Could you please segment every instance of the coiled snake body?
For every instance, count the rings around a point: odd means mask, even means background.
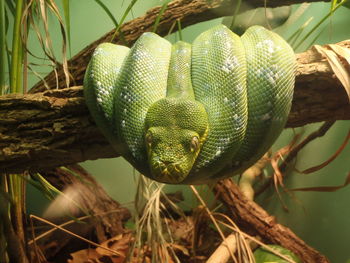
[[[123,46],[104,43],[97,47],[89,64],[84,78],[84,93],[88,107],[98,126],[117,151],[139,171],[145,175],[157,181],[166,183],[197,184],[220,178],[222,170],[230,168],[237,172],[243,171],[255,162],[269,149],[284,127],[291,105],[294,84],[295,58],[293,51],[287,43],[278,35],[259,26],[250,27],[242,37],[236,35],[222,24],[200,34],[191,45],[181,41],[173,45],[166,40],[153,33],[144,33],[136,42],[131,49]]]

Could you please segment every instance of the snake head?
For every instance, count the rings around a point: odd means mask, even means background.
[[[189,174],[205,140],[208,132],[208,121],[206,112],[204,108],[200,103],[190,100],[181,100],[173,98],[164,98],[153,104],[149,109],[146,116],[146,123],[145,141],[148,157],[148,161],[153,179],[165,183],[181,183]]]

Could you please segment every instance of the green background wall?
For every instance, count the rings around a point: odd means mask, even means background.
[[[350,186],[333,193],[309,192],[296,192],[292,194],[282,194],[289,209],[288,213],[284,212],[276,195],[271,191],[258,198],[258,202],[272,214],[276,216],[279,222],[288,226],[309,244],[319,250],[330,258],[331,262],[350,262],[350,207],[348,203],[350,199]],[[114,27],[113,23],[99,6],[92,0],[71,0],[70,4],[71,12],[71,50],[73,55]],[[129,164],[120,158],[91,161],[87,161],[82,164],[104,187],[111,196],[121,203],[130,205],[134,197],[136,187],[135,183],[137,175]],[[295,173],[288,175],[285,185],[290,188],[332,185],[338,185],[342,184],[350,170],[350,148],[349,144],[339,157],[327,167],[316,173],[308,175],[303,175]],[[313,142],[302,151],[298,158],[297,166],[300,170],[320,163],[325,160],[337,150],[350,128],[350,121],[338,121],[326,136]],[[350,38],[350,9],[341,8],[332,18],[325,23],[325,27],[316,43],[333,43]],[[306,12],[284,36],[287,37],[310,17],[314,17],[311,24],[315,24],[329,9],[329,4],[319,3],[312,5]],[[48,204],[41,195],[33,189],[29,187],[28,196],[28,211],[32,213],[41,214]],[[190,42],[200,33],[214,25],[220,23],[222,19],[217,19],[189,27],[183,30],[183,40]],[[122,1],[106,0],[104,1],[119,21],[130,1]],[[133,16],[129,14],[128,19],[142,15],[152,6],[162,4],[155,0],[140,0],[133,10]],[[54,18],[50,16],[50,31],[59,57],[61,36]],[[273,148],[277,149],[287,143],[293,134],[293,130],[287,129]],[[40,54],[40,47],[33,37],[29,42],[30,47],[36,54]],[[317,128],[320,124],[312,124],[296,131],[303,131],[307,134]],[[188,186],[170,186],[168,190],[181,189],[188,192]],[[29,81],[30,85],[36,83],[37,79],[33,75]],[[48,68],[40,68],[40,72],[48,72]],[[170,35],[169,40],[173,41],[176,37]],[[307,48],[307,42],[303,48]],[[33,63],[39,61],[33,59]]]

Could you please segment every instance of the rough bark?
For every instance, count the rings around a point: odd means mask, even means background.
[[[88,159],[115,157],[116,155],[114,151],[108,144],[92,121],[85,106],[81,87],[75,87],[67,89],[47,91],[43,93],[22,95],[16,94],[0,97],[0,162],[4,167],[1,172],[15,170],[19,173],[26,166],[30,171],[40,170],[42,168],[54,167],[79,162]]]
[[[223,202],[229,211],[235,223],[239,224],[240,227],[244,229],[248,229],[251,234],[257,234],[264,239],[267,243],[278,244],[290,250],[300,257],[301,261],[307,263],[325,263],[329,262],[327,258],[308,245],[291,231],[289,228],[277,223],[274,217],[270,215],[256,203],[247,199],[241,192],[236,184],[230,179],[220,181],[214,188],[214,191],[218,199]]]
[[[220,17],[232,15],[236,2],[233,0],[175,0],[168,4],[167,8],[162,16],[156,32],[161,36],[166,36],[176,20],[181,21],[182,28],[201,22]],[[68,61],[68,68],[70,72],[71,80],[72,85],[82,85],[82,82],[86,66],[90,59],[92,53],[99,43],[106,42],[111,42],[119,44],[126,44],[117,37],[113,38],[116,30],[112,30],[104,35],[100,38],[89,45]],[[128,46],[132,45],[139,37],[144,32],[153,31],[153,26],[160,11],[160,7],[156,7],[147,11],[145,15],[134,19],[122,25],[120,30],[124,36]],[[45,77],[44,81],[40,81],[31,89],[31,93],[41,92],[47,89],[47,87],[54,88],[57,84],[59,88],[66,88],[66,81],[62,66],[58,66],[55,72],[53,71]],[[306,2],[302,0],[286,0],[282,1],[276,0],[271,1],[259,0],[248,0],[243,3],[251,8],[262,7],[266,4],[267,7],[276,7],[285,5],[296,4]],[[177,31],[176,25],[171,32]],[[315,2],[318,0],[308,0],[308,2]]]
[[[21,172],[25,170],[36,171],[48,168],[101,158],[108,158],[118,156],[101,134],[91,118],[85,105],[82,87],[71,87],[73,88],[50,90],[42,93],[21,95],[13,94],[0,97],[0,172]],[[298,127],[309,123],[332,120],[350,120],[350,105],[345,90],[334,75],[327,61],[322,58],[313,48],[306,52],[297,55],[298,66],[295,91],[292,109],[288,120],[287,127]],[[342,46],[350,46],[350,41],[342,42]]]

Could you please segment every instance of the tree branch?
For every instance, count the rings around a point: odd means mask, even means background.
[[[316,262],[321,263],[325,263],[329,262],[327,258],[308,245],[293,233],[289,228],[277,223],[274,217],[269,215],[266,211],[253,201],[251,201],[244,197],[239,188],[231,179],[226,179],[218,182],[215,186],[214,191],[218,199],[223,202],[231,214],[233,219],[241,228],[246,229],[253,234],[257,234],[269,243],[278,244],[290,250],[300,257],[301,261],[307,263],[312,263]]]
[[[71,87],[73,88],[50,90],[36,94],[28,94],[24,95],[12,94],[0,97],[0,172],[21,172],[25,170],[34,171],[95,159],[117,157],[118,155],[100,133],[89,114],[84,100],[82,87]],[[350,107],[345,90],[335,76],[327,61],[322,58],[313,48],[306,52],[297,55],[298,64],[295,91],[292,108],[286,127],[298,127],[310,123],[334,120],[350,120]],[[340,43],[343,46],[350,46],[350,41]]]
[[[181,21],[182,28],[201,22],[210,20],[216,18],[232,15],[236,4],[236,0],[175,0],[168,4],[167,8],[163,14],[157,29],[157,33],[161,36],[168,35],[170,29],[177,20]],[[112,30],[100,38],[89,45],[68,61],[68,67],[71,75],[71,82],[74,85],[82,85],[85,70],[86,66],[90,60],[91,55],[97,45],[103,42],[112,42],[118,44],[125,44],[117,37],[112,40],[116,30]],[[155,7],[147,11],[145,15],[134,19],[123,24],[120,30],[129,46],[131,46],[144,32],[153,31],[153,26],[160,11],[161,7]],[[54,70],[46,76],[43,81],[38,82],[30,91],[30,93],[43,92],[47,87],[54,88],[58,82],[58,88],[65,88],[66,84],[65,75],[62,66],[58,66],[55,73]],[[246,0],[245,5],[253,8],[266,6],[269,7],[276,7],[285,5],[296,4],[305,2],[304,0],[273,0],[269,1],[261,0]],[[316,2],[319,0],[309,0],[307,2]],[[179,30],[175,26],[172,32]],[[327,2],[330,0],[323,0]]]

